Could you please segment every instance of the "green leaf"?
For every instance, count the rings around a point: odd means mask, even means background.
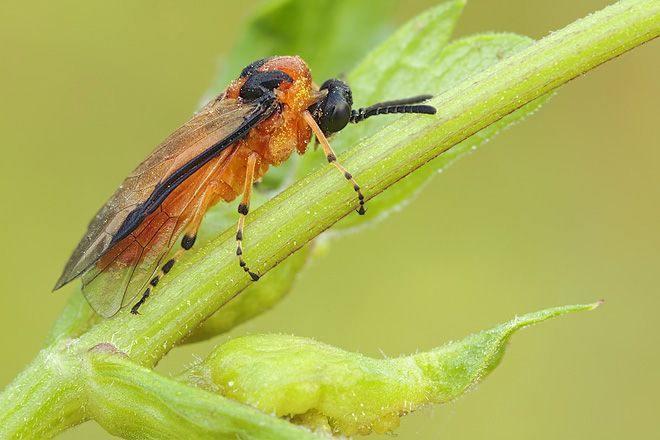
[[[389,432],[399,425],[399,417],[428,404],[446,402],[456,398],[487,375],[499,364],[510,336],[520,329],[564,314],[596,308],[600,303],[553,308],[517,317],[506,323],[427,352],[391,359],[375,359],[349,352],[308,339],[285,335],[255,335],[234,339],[219,346],[208,358],[185,373],[181,380],[277,415],[316,429],[323,428],[335,435],[348,435]]]
[[[347,71],[373,47],[386,36],[391,26],[389,22],[395,4],[394,0],[383,0],[378,2],[378,8],[372,2],[356,2],[352,0],[316,0],[312,2],[301,0],[271,0],[263,3],[251,18],[230,55],[224,62],[222,71],[218,76],[211,95],[225,88],[245,66],[255,60],[274,55],[298,55],[305,59],[317,80],[338,75]]]

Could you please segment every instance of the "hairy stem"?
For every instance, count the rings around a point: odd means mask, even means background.
[[[32,362],[0,395],[0,438],[50,438],[69,427],[80,423],[85,420],[84,403],[82,384],[76,379],[79,363],[78,355],[67,352],[68,348],[61,343],[42,350]]]
[[[235,439],[284,440],[288,439],[311,440],[320,438],[309,431],[250,407],[210,392],[186,385],[158,374],[148,369],[138,366],[116,354],[94,351],[89,353],[86,371],[90,401],[89,408],[90,415],[112,434],[131,439],[180,439],[184,438],[209,439]],[[119,412],[123,415],[119,418],[115,416]]]

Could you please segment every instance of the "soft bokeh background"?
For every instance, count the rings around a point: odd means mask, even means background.
[[[398,438],[514,439],[647,438],[657,432],[658,365],[660,361],[658,273],[660,268],[660,159],[658,119],[660,44],[654,41],[569,84],[537,115],[508,131],[440,176],[406,209],[373,228],[339,240],[303,274],[293,292],[277,308],[232,332],[283,332],[305,336],[375,356],[391,356],[434,347],[525,312],[556,305],[607,299],[604,308],[545,324],[516,336],[500,368],[473,392],[451,404],[420,411],[403,419]],[[217,71],[218,59],[230,49],[242,20],[256,6],[254,0],[197,2],[5,1],[0,5],[0,196],[2,200],[0,238],[0,387],[8,383],[34,355],[72,288],[51,295],[50,290],[70,252],[96,209],[151,148],[190,114]],[[605,5],[606,1],[471,0],[458,27],[458,36],[484,31],[512,31],[537,38]],[[158,367],[160,371],[175,371],[222,339],[174,350]],[[109,438],[101,429],[90,422],[61,436],[67,439]],[[435,2],[428,0],[400,2],[397,24]]]

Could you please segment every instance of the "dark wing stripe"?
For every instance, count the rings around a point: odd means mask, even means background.
[[[112,239],[112,244],[117,243],[131,233],[146,217],[157,209],[169,195],[176,188],[200,168],[232,144],[246,136],[252,128],[273,114],[277,107],[274,98],[267,98],[257,108],[235,131],[194,158],[177,170],[156,186],[154,190],[147,200],[141,204],[128,215]]]

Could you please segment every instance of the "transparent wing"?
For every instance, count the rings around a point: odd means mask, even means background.
[[[75,249],[55,287],[56,290],[89,269],[117,244],[117,234],[129,215],[140,207],[152,194],[159,185],[187,164],[214,148],[231,146],[231,141],[222,146],[223,141],[232,139],[238,131],[246,131],[246,124],[254,125],[263,119],[260,115],[268,116],[267,110],[258,105],[225,98],[221,95],[210,102],[191,119],[167,138],[124,181],[118,189],[92,220],[85,235]],[[124,249],[125,255],[134,254],[140,251],[135,246]],[[162,227],[167,229],[167,223]]]
[[[218,169],[222,170],[232,157],[233,147],[226,150],[194,174],[176,189],[157,210],[152,213],[130,234],[115,244],[94,264],[82,274],[83,293],[94,310],[104,317],[112,316],[121,308],[129,303],[144,290],[159,268],[202,204],[202,195],[210,178]]]

